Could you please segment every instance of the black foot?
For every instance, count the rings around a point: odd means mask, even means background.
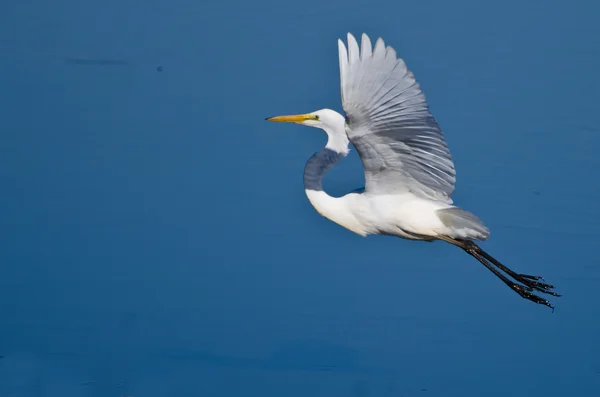
[[[554,307],[550,304],[548,300],[545,299],[531,293],[532,289],[529,287],[517,284],[513,284],[508,286],[522,297],[535,303],[544,305],[550,307],[554,313]]]
[[[528,287],[540,292],[554,296],[559,297],[562,296],[551,290],[556,288],[552,285],[545,283],[543,277],[524,274],[520,274],[516,273],[498,261],[482,249],[472,241],[464,242],[463,243],[466,249],[482,256],[493,264],[498,268],[506,273],[515,280],[523,284]]]
[[[549,284],[537,281],[532,280],[543,280],[543,278],[538,276],[533,276],[521,274],[515,274],[513,278],[528,287],[536,290],[540,292],[548,294],[553,296],[560,297],[561,295],[553,291],[552,291],[555,287]]]

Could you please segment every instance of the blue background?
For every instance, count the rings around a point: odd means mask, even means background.
[[[233,396],[237,397],[494,396],[596,397],[600,395],[600,269],[597,256],[600,227],[599,130],[600,86],[600,4],[592,1],[404,1],[308,0],[294,4],[275,1],[155,1],[24,0],[0,3],[0,396]],[[264,122],[266,116],[313,111],[325,107],[341,111],[336,40],[349,32],[384,38],[412,68],[450,144],[458,174],[455,202],[483,218],[493,233],[483,247],[514,270],[543,276],[565,296],[552,299],[556,312],[521,299],[472,258],[450,245],[417,243],[390,237],[361,238],[317,215],[303,193],[302,172],[306,159],[325,144],[325,134],[315,129]],[[336,196],[363,185],[362,167],[355,151],[326,177],[325,188]]]

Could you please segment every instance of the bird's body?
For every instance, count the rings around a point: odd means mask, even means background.
[[[367,193],[351,193],[339,198],[334,198],[321,191],[306,190],[307,198],[319,213],[334,222],[363,237],[372,234],[394,235],[402,238],[419,240],[434,239],[437,234],[453,233],[441,221],[435,211],[448,207],[444,204],[421,199],[408,192],[401,194],[392,195],[374,196]]]
[[[460,208],[443,203],[421,198],[410,192],[386,195],[372,195],[368,193],[351,193],[339,198],[332,197],[321,191],[306,190],[307,197],[316,210],[323,216],[355,233],[364,237],[368,235],[391,235],[407,239],[429,241],[439,239],[440,235],[460,239],[479,240],[483,239],[484,234],[473,227],[464,227],[458,222],[466,220],[459,215],[467,213]]]
[[[430,112],[420,87],[402,59],[397,58],[395,51],[379,39],[373,49],[367,35],[362,35],[362,50],[352,35],[348,34],[348,50],[342,41],[338,41],[343,105],[346,117],[330,109],[324,109],[306,114],[271,117],[269,121],[292,122],[323,129],[329,138],[324,149],[310,157],[304,168],[304,185],[307,197],[319,214],[359,235],[390,235],[412,240],[434,241],[441,240],[458,246],[477,259],[522,297],[549,306],[548,301],[530,293],[534,290],[558,296],[551,291],[554,287],[539,281],[540,277],[517,274],[494,259],[472,241],[489,239],[489,230],[479,218],[455,205],[450,196],[454,189],[455,179],[454,165],[442,131]],[[357,149],[365,170],[365,189],[361,192],[353,192],[340,197],[332,197],[323,190],[322,180],[327,171],[350,152],[350,142]],[[523,284],[515,284],[500,273],[498,268]]]

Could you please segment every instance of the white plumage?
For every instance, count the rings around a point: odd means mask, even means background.
[[[429,110],[425,97],[413,74],[392,47],[387,46],[380,37],[373,48],[367,35],[363,33],[360,47],[352,35],[348,33],[348,47],[338,40],[341,94],[345,117],[328,108],[305,114],[270,117],[269,121],[290,122],[323,129],[328,137],[327,146],[307,161],[304,173],[304,183],[307,197],[319,214],[359,235],[380,234],[397,236],[406,239],[432,241],[441,240],[458,246],[476,258],[513,290],[526,299],[551,307],[548,301],[533,294],[534,290],[557,296],[552,286],[541,281],[541,277],[518,274],[503,265],[480,248],[472,240],[487,240],[490,231],[478,217],[454,205],[451,196],[455,186],[456,176],[451,154],[441,129]],[[329,195],[322,189],[322,178],[330,167],[348,154],[350,141],[356,149],[362,161],[365,175],[365,191],[360,193],[354,192],[338,198]],[[504,272],[522,284],[514,283],[499,271]]]

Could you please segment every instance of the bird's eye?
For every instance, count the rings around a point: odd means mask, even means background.
[[[315,115],[315,120],[319,120],[321,118],[317,115]]]

